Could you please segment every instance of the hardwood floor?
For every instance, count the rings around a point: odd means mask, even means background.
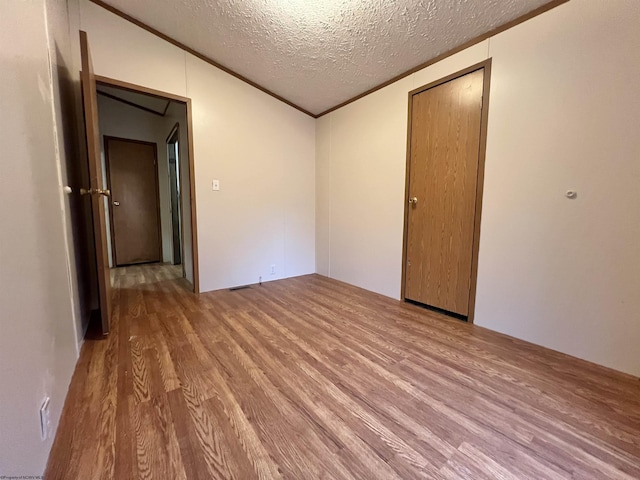
[[[161,266],[138,266],[116,270],[112,332],[108,340],[86,341],[76,368],[45,477],[49,479],[304,479],[566,479],[640,479],[640,380],[455,320],[316,275],[278,281],[242,290],[213,292],[196,296],[187,290],[176,268]]]

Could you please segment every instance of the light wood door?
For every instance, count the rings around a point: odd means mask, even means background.
[[[408,201],[405,279],[405,298],[464,316],[469,315],[469,306],[474,237],[483,98],[483,84],[484,70],[480,69],[413,95],[411,109],[410,151]]]
[[[106,220],[106,195],[108,195],[103,183],[103,172],[100,153],[98,112],[96,84],[86,32],[80,31],[80,39],[82,68],[81,77],[86,139],[87,145],[90,184],[89,195],[84,195],[90,199],[92,207],[92,217],[95,247],[102,335],[106,335],[110,329],[111,299],[111,289],[110,270],[108,260],[108,250]]]
[[[105,141],[105,151],[108,165],[112,203],[111,208],[113,248],[115,264],[119,266],[141,263],[158,262],[162,257],[156,154],[156,144],[132,140],[112,138],[107,137]]]

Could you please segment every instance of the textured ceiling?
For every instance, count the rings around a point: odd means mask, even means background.
[[[547,0],[233,0],[102,0],[108,4],[163,33],[314,114],[318,114],[505,23],[549,2]]]

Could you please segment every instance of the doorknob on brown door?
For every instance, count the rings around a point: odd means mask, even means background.
[[[80,194],[83,195],[93,195],[97,194],[102,195],[109,197],[110,195],[110,190],[108,189],[102,189],[92,188],[88,189],[82,188],[80,190]]]
[[[418,198],[416,197],[411,197],[410,199],[409,197],[408,203],[411,204],[416,205],[418,201]]]
[[[120,206],[120,203],[118,201],[114,201],[113,204],[115,206]]]

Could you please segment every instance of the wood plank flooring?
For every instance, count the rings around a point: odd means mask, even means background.
[[[640,479],[640,381],[634,378],[316,275],[277,281],[238,291],[218,291],[197,296],[188,292],[175,267],[140,266],[118,269],[114,276],[114,309],[111,335],[106,340],[86,340],[74,375],[46,473],[46,479],[418,479]]]

